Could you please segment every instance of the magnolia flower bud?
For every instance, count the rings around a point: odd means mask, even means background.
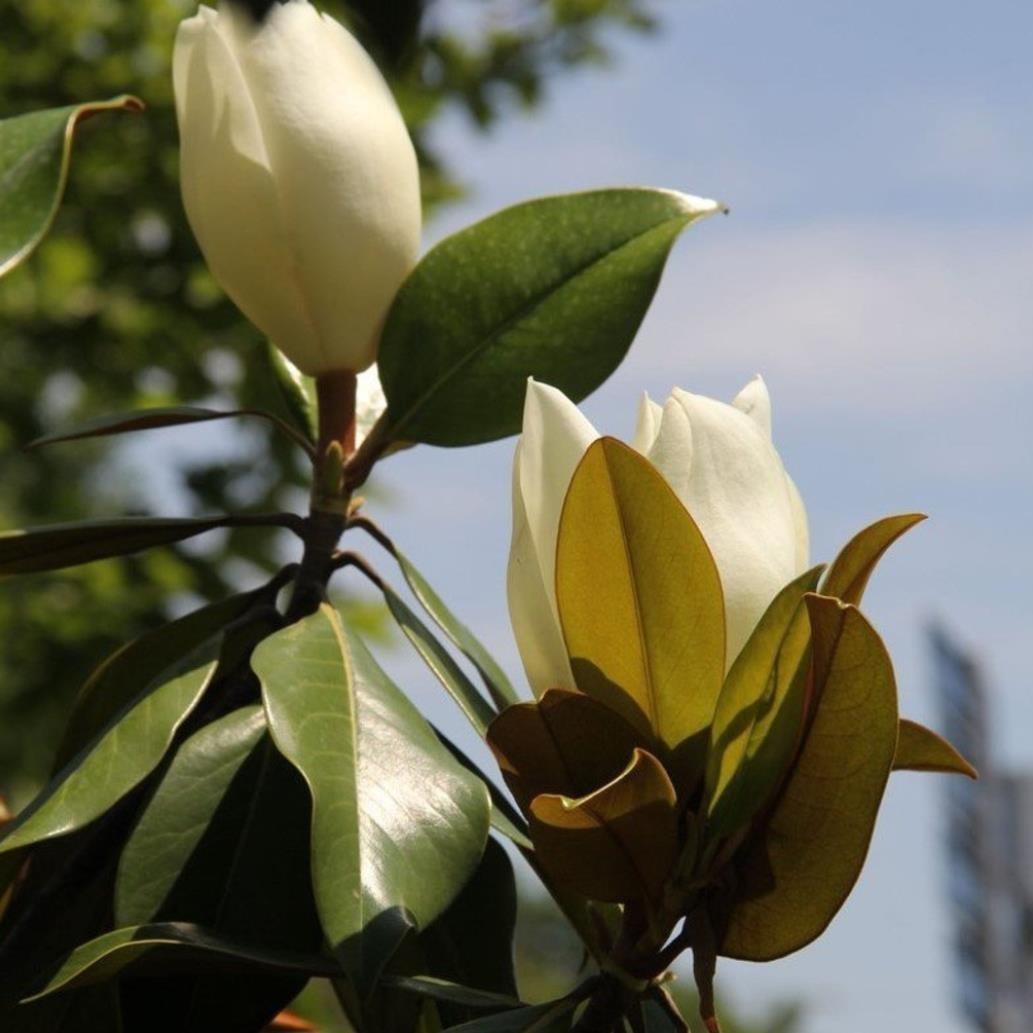
[[[186,213],[213,275],[247,317],[304,372],[313,376],[331,370],[361,370],[374,360],[386,311],[417,257],[421,222],[418,168],[414,149],[391,93],[371,58],[342,26],[302,0],[275,5],[260,27],[228,4],[217,11],[205,6],[179,26],[174,53],[174,84],[181,143],[181,184]]]
[[[777,592],[807,568],[809,550],[807,520],[803,503],[771,441],[770,401],[765,383],[757,376],[730,405],[676,389],[663,407],[644,398],[633,445],[657,467],[696,521],[715,559],[723,587],[727,630],[727,670]],[[513,532],[508,571],[508,595],[511,621],[530,684],[538,695],[550,688],[570,688],[574,686],[558,616],[554,587],[556,544],[562,506],[576,466],[598,433],[572,402],[554,388],[530,380],[525,403],[523,432],[516,449],[513,488]]]

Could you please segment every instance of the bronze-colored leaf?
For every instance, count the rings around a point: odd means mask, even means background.
[[[706,737],[723,680],[725,659],[724,597],[714,559],[696,524],[659,472],[634,450],[613,439],[604,437],[590,446],[575,473],[564,504],[557,544],[556,594],[564,636],[578,688],[616,710],[643,733],[675,752],[678,784],[687,788],[702,774]]]
[[[617,713],[591,697],[575,691],[551,688],[536,702],[523,703],[508,707],[488,728],[487,741],[495,756],[506,783],[520,807],[527,812],[533,798],[545,792],[575,798],[585,796],[616,778],[626,767],[636,747],[646,746],[644,738]]]
[[[768,961],[799,949],[820,935],[841,907],[861,871],[896,748],[898,718],[895,683],[890,659],[879,636],[856,608],[826,596],[806,596],[812,629],[814,677],[821,683],[813,695],[816,705],[801,751],[769,817],[740,851],[735,863],[737,884],[725,904],[719,954],[745,960]]]
[[[533,799],[530,809],[531,830],[538,860],[557,883],[592,899],[610,902],[658,899],[678,854],[678,827],[675,791],[666,770],[652,754],[637,748],[629,765],[616,779],[587,796],[576,800],[559,794],[543,794]]]
[[[913,513],[887,517],[875,522],[858,533],[844,546],[830,567],[820,590],[823,595],[836,597],[847,603],[859,605],[871,574],[881,557],[896,540],[912,527],[926,519],[924,514]]]
[[[961,774],[975,780],[979,777],[976,768],[963,757],[952,744],[931,730],[916,722],[902,718],[899,723],[899,733],[893,769]]]

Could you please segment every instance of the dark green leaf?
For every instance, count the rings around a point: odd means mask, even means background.
[[[521,1002],[514,997],[497,994],[430,976],[386,976],[384,982],[389,986],[442,1002],[459,1005],[469,1008],[487,1010],[513,1009],[521,1006]]]
[[[468,445],[504,437],[519,431],[527,376],[555,385],[576,402],[598,387],[622,361],[649,306],[673,241],[688,224],[719,207],[668,190],[614,189],[543,198],[511,207],[446,239],[431,250],[400,290],[388,318],[379,353],[380,372],[388,402],[393,438],[443,445]]]
[[[75,758],[0,836],[0,853],[54,837],[63,836],[86,825],[106,811],[154,770],[167,752],[177,730],[199,701],[214,674],[216,662],[212,661],[170,680],[152,691],[138,703],[92,747]]]
[[[109,100],[29,113],[0,121],[0,276],[4,275],[30,255],[48,231],[56,214],[66,184],[73,136],[76,126],[91,115],[108,110],[142,110],[143,104],[135,97],[121,96]]]
[[[314,378],[305,375],[271,343],[266,344],[266,354],[292,423],[296,429],[314,443],[318,436],[318,405]]]
[[[222,935],[189,923],[159,923],[117,929],[83,945],[73,952],[37,997],[41,997],[60,991],[110,980],[132,965],[135,974],[150,971],[160,974],[173,964],[178,971],[241,973],[255,969],[284,970],[314,975],[333,975],[338,969],[327,959],[318,955],[301,955],[257,946]]]
[[[445,1033],[552,1033],[570,1028],[567,1017],[577,1006],[579,1000],[575,997],[567,997],[559,1000],[539,1005],[524,1007],[469,1021],[449,1028]]]
[[[476,667],[493,699],[496,707],[500,708],[520,702],[520,698],[505,673],[487,650],[466,625],[453,614],[407,557],[398,551],[393,550],[406,581],[414,595],[426,611],[451,640]]]
[[[451,903],[479,862],[488,831],[489,803],[485,786],[452,758],[417,711],[385,675],[357,637],[347,631],[335,611],[324,604],[317,613],[265,640],[255,651],[252,664],[261,681],[270,731],[279,750],[303,774],[312,795],[312,878],[325,935],[362,987],[366,988],[410,922],[423,929]]]

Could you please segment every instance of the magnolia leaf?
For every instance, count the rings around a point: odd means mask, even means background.
[[[391,587],[383,582],[380,586],[390,614],[428,667],[459,707],[479,735],[483,737],[496,712],[431,631]]]
[[[896,748],[898,718],[895,682],[890,658],[878,634],[856,608],[826,596],[806,596],[812,631],[815,690],[810,724],[799,753],[769,818],[735,858],[736,883],[719,940],[719,953],[728,957],[757,961],[771,960],[798,950],[820,935],[841,907],[861,872]]]
[[[315,443],[318,437],[318,403],[314,378],[304,374],[274,345],[269,341],[266,345],[266,356],[287,410],[292,425],[311,442]]]
[[[616,710],[631,724],[672,751],[679,790],[688,794],[702,772],[708,731],[723,680],[725,660],[724,600],[716,564],[697,526],[660,473],[637,452],[612,438],[602,438],[590,446],[571,480],[561,518],[557,542],[556,595],[564,636],[578,688]]]
[[[829,568],[820,590],[823,595],[836,597],[847,603],[859,605],[870,577],[877,563],[892,544],[908,530],[927,518],[922,514],[902,514],[881,519],[859,532],[845,545]]]
[[[227,525],[227,518],[148,518],[140,517],[53,525],[0,533],[0,577],[61,569],[103,559],[131,554],[156,546],[175,543]]]
[[[360,985],[367,986],[411,921],[423,929],[446,909],[477,866],[488,834],[489,800],[485,786],[449,754],[414,707],[381,670],[358,638],[346,630],[335,610],[324,604],[316,613],[264,640],[255,651],[252,665],[261,682],[268,724],[277,747],[305,778],[312,797],[312,876],[317,904],[327,938]]]
[[[461,1005],[470,1008],[492,1010],[511,1009],[521,1007],[523,1003],[512,996],[497,994],[430,976],[386,976],[383,981],[386,985],[446,1003]]]
[[[135,827],[121,855],[115,891],[115,922],[121,926],[141,925],[154,920],[210,825],[232,782],[266,731],[263,708],[257,705],[238,709],[199,730],[181,745]]]
[[[132,966],[134,974],[145,972],[162,975],[172,966],[179,972],[185,971],[238,973],[256,969],[293,971],[313,975],[334,975],[339,971],[332,961],[316,954],[306,955],[260,947],[229,938],[190,923],[161,923],[117,929],[90,941],[73,952],[43,990],[32,999],[77,987],[107,981]]]
[[[135,97],[121,96],[108,100],[33,112],[0,121],[0,277],[12,270],[32,253],[51,227],[60,203],[67,179],[74,132],[79,123],[98,112],[122,110],[141,111],[144,105]]]
[[[162,760],[181,725],[202,697],[214,674],[217,664],[213,660],[170,680],[154,689],[112,726],[96,744],[73,759],[0,836],[0,854],[29,844],[68,834],[97,818],[146,778]]]
[[[380,374],[387,398],[392,438],[450,446],[471,445],[519,432],[527,377],[533,376],[560,389],[575,403],[597,388],[622,361],[650,304],[672,244],[686,225],[718,210],[720,206],[668,190],[614,189],[543,198],[510,207],[444,240],[428,253],[402,287],[387,318],[379,353]]]
[[[707,825],[710,836],[722,836],[742,826],[770,799],[799,740],[802,725],[807,654],[810,642],[810,627],[803,594],[814,591],[824,567],[817,566],[790,583],[772,601],[727,674],[714,714],[706,777]]]
[[[218,420],[243,417],[255,417],[265,420],[282,430],[305,450],[311,452],[311,444],[302,434],[273,414],[258,409],[216,410],[190,406],[144,408],[127,413],[99,417],[64,431],[38,438],[28,445],[29,450],[59,443]]]
[[[454,615],[408,558],[395,548],[393,554],[412,593],[435,622],[454,644],[476,667],[496,706],[500,708],[519,702],[520,698],[504,672],[488,651],[464,623]]]
[[[543,1004],[523,1007],[462,1023],[448,1028],[444,1033],[556,1033],[570,1028],[568,1016],[574,1011],[579,1002],[578,996],[570,996]]]
[[[112,653],[92,673],[78,693],[55,760],[54,771],[58,771],[82,749],[97,737],[117,715],[145,693],[155,680],[232,622],[247,612],[268,590],[268,586],[252,592],[239,594],[201,608],[141,636]]]
[[[636,748],[630,763],[615,780],[578,800],[557,794],[539,794],[530,805],[532,835],[539,861],[557,883],[577,891],[589,899],[615,903],[635,900],[656,903],[678,855],[678,818],[675,790],[665,769],[652,754]]]
[[[901,719],[899,723],[899,733],[893,766],[893,770],[906,770],[962,774],[973,779],[978,779],[978,771],[957,750],[953,745],[933,731],[911,720]]]
[[[489,726],[486,737],[506,782],[519,806],[527,813],[534,797],[547,793],[571,797],[585,796],[618,777],[626,768],[635,748],[648,746],[644,738],[616,712],[589,696],[568,690],[550,689],[538,701],[510,706]]]

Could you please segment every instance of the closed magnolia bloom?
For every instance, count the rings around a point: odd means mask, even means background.
[[[229,3],[217,10],[206,7],[180,25],[174,51],[174,84],[181,143],[181,186],[188,219],[213,275],[245,315],[306,374],[363,369],[374,360],[386,312],[418,255],[421,221],[418,166],[413,146],[389,89],[371,58],[345,28],[303,0],[275,4],[260,27]]]
[[[727,636],[727,670],[777,592],[807,568],[809,550],[807,520],[802,500],[772,443],[770,398],[762,378],[756,377],[728,404],[676,388],[664,406],[643,398],[633,445],[658,468],[694,519],[714,556],[723,587]],[[599,434],[573,403],[553,387],[529,381],[522,433],[516,449],[513,479],[513,531],[508,572],[508,598],[512,624],[528,678],[535,693],[574,686],[554,596],[556,545],[561,512],[568,487],[582,455]]]

